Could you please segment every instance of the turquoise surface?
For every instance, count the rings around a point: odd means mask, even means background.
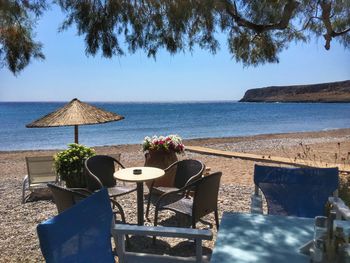
[[[237,262],[246,263],[273,263],[290,262],[297,263],[310,262],[310,258],[300,253],[298,249],[313,238],[313,231],[314,219],[304,218],[250,214],[231,213],[225,212],[222,218],[218,235],[210,263],[233,263]]]

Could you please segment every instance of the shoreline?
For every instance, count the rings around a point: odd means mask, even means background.
[[[350,132],[350,127],[348,128],[338,128],[326,130],[293,132],[279,133],[265,133],[250,135],[235,136],[219,137],[205,137],[189,139],[183,139],[185,146],[190,144],[197,145],[201,142],[215,141],[216,142],[223,141],[221,142],[232,141],[243,141],[257,139],[261,139],[273,137],[297,137],[299,136],[320,137],[324,135],[336,134],[346,132]],[[53,148],[43,149],[37,148],[39,149],[10,150],[0,150],[0,154],[13,153],[36,152],[42,152],[61,151],[65,148]],[[89,147],[98,149],[110,147],[133,147],[139,145],[141,149],[142,140],[140,140],[140,143],[117,144],[109,145],[105,145],[89,146]],[[70,142],[66,143],[69,144]]]
[[[263,134],[251,136],[215,138],[205,138],[184,140],[184,144],[190,146],[201,146],[214,149],[271,156],[285,157],[291,159],[303,154],[306,145],[311,148],[308,158],[308,162],[311,155],[318,161],[326,162],[330,164],[339,163],[343,163],[338,160],[334,161],[334,155],[341,157],[350,158],[349,152],[350,146],[350,129],[337,129],[328,131],[288,133],[267,134]],[[219,171],[223,172],[222,182],[227,183],[237,183],[243,185],[252,185],[253,181],[253,177],[254,164],[259,162],[234,158],[206,155],[185,151],[184,155],[178,155],[178,159],[190,158],[199,160],[206,164],[210,168],[212,172]],[[6,177],[22,181],[26,170],[25,157],[30,156],[53,155],[62,149],[43,150],[11,151],[4,151],[0,152],[1,159],[0,166],[2,173],[0,173],[0,181],[6,179]],[[110,154],[121,153],[121,161],[126,167],[143,166],[145,161],[144,154],[141,149],[141,143],[139,144],[133,144],[102,146],[93,147],[97,154]],[[232,171],[233,167],[237,171]],[[349,164],[350,160],[346,162]]]

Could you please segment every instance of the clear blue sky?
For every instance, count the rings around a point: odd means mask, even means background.
[[[307,44],[291,44],[288,50],[280,53],[280,64],[268,64],[257,67],[244,68],[241,63],[236,63],[227,50],[225,39],[221,43],[221,49],[215,56],[197,48],[194,53],[179,54],[172,56],[164,51],[159,53],[156,61],[147,57],[143,51],[139,51],[135,54],[111,59],[105,59],[99,55],[87,57],[85,53],[85,45],[82,37],[77,37],[75,27],[59,34],[57,29],[63,20],[63,15],[57,8],[53,8],[41,19],[37,29],[37,38],[44,44],[45,61],[34,61],[16,77],[5,68],[0,69],[0,101],[68,101],[76,97],[84,101],[167,101],[210,100],[239,100],[247,89],[275,85],[309,84],[314,83],[329,82],[350,79],[350,51],[333,42],[330,52],[324,49],[322,40],[313,40]]]

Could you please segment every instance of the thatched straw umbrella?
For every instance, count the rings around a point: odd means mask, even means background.
[[[28,128],[44,128],[49,127],[70,126],[74,126],[75,134],[75,143],[78,143],[78,125],[85,125],[98,124],[121,120],[125,118],[120,115],[110,112],[106,111],[83,102],[75,98],[67,104],[55,111],[46,115],[43,117],[25,126]]]

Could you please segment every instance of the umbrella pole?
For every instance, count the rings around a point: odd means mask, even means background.
[[[76,143],[78,144],[79,143],[78,140],[78,125],[75,125],[74,128],[75,142]]]

